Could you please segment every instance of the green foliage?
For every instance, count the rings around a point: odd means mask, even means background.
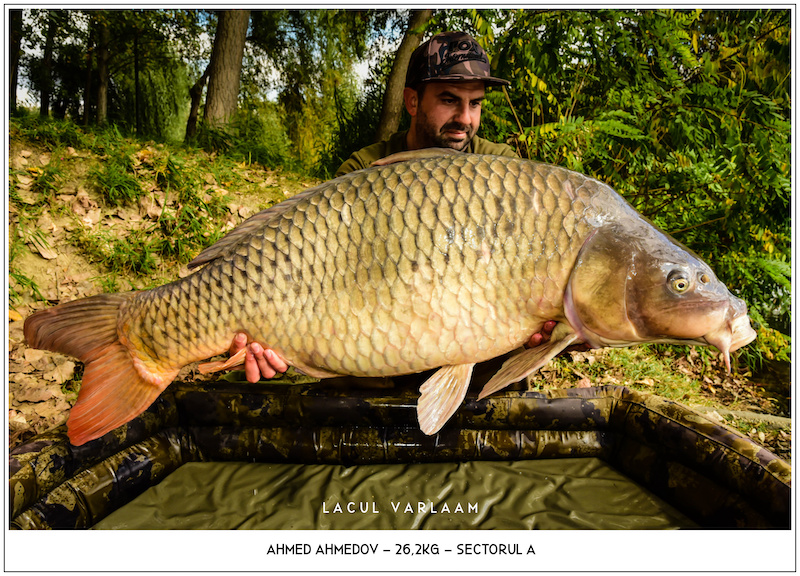
[[[379,67],[372,70],[370,78],[364,90],[356,102],[351,106],[347,106],[337,101],[335,126],[332,137],[327,143],[321,144],[318,163],[315,169],[315,174],[322,178],[329,178],[334,176],[337,169],[353,152],[374,143],[380,117],[386,79],[389,70],[385,67]]]
[[[57,193],[60,181],[64,173],[57,161],[52,161],[42,168],[36,167],[34,172],[35,178],[31,185],[31,190],[35,192],[41,193],[46,197],[51,197]]]
[[[117,151],[98,167],[91,170],[90,174],[95,182],[100,193],[109,205],[120,205],[138,200],[143,194],[142,187],[133,172],[133,165],[129,154],[124,151]]]
[[[628,348],[612,348],[584,353],[577,353],[574,358],[568,354],[557,357],[547,367],[546,372],[556,372],[558,379],[572,381],[572,385],[577,385],[580,379],[586,378],[595,385],[609,384],[614,385],[622,385],[651,392],[667,398],[691,402],[702,402],[700,382],[696,379],[703,374],[690,375],[676,369],[676,361],[689,355],[687,347],[673,346],[661,348],[655,345],[641,345]],[[534,377],[534,383],[547,380],[547,373]],[[582,356],[591,356],[592,362],[582,362]],[[707,349],[695,348],[694,355],[701,353]],[[707,365],[707,362],[697,363]]]
[[[237,161],[249,164],[256,163],[269,167],[284,166],[293,163],[290,151],[291,144],[284,128],[278,108],[274,103],[261,101],[254,98],[244,103],[237,112],[225,130],[216,129],[200,122],[195,143],[208,152],[219,152]]]
[[[8,274],[9,278],[8,290],[9,300],[12,306],[21,303],[28,292],[37,300],[45,300],[39,289],[38,284],[20,269],[16,261],[22,250],[27,250],[26,243],[38,243],[45,246],[47,243],[41,230],[37,229],[33,218],[37,215],[20,212],[17,217],[9,226]]]
[[[387,15],[383,12],[335,9],[331,10],[286,10],[254,11],[252,15],[251,37],[254,57],[259,57],[252,66],[245,66],[246,73],[259,70],[262,57],[276,70],[279,78],[277,99],[282,111],[286,133],[291,143],[291,153],[304,168],[312,168],[318,163],[321,152],[331,144],[338,111],[342,107],[351,111],[357,99],[355,79],[355,64],[366,52],[368,34],[376,22],[384,22]]]
[[[46,300],[40,291],[37,283],[32,279],[18,270],[14,269],[10,269],[8,274],[10,282],[8,287],[9,301],[12,305],[19,304],[23,299],[26,291],[30,291],[35,299],[42,301]]]
[[[82,128],[70,120],[40,119],[38,115],[28,114],[19,114],[9,119],[9,130],[10,136],[36,143],[46,148],[51,149],[84,146],[86,138],[86,134]]]
[[[100,263],[111,272],[129,274],[140,274],[145,275],[155,273],[158,263],[155,257],[157,239],[146,230],[133,230],[127,235],[122,237],[117,233],[106,231],[88,231],[83,228],[77,228],[72,234],[72,242],[83,250],[90,260]]]
[[[232,133],[226,130],[209,126],[205,123],[201,122],[198,126],[194,142],[189,143],[198,145],[198,146],[208,152],[215,152],[226,153],[231,149],[234,136]]]
[[[223,235],[219,224],[225,211],[224,196],[213,194],[203,194],[200,190],[201,181],[198,171],[174,155],[168,154],[160,161],[156,160],[156,177],[162,188],[174,202],[167,202],[158,219],[155,227],[151,231],[157,239],[151,246],[160,256],[182,262],[187,262],[201,250],[219,239]],[[159,164],[164,166],[163,170],[158,169]]]
[[[580,170],[609,183],[655,223],[700,254],[732,290],[746,300],[755,319],[784,328],[790,309],[790,291],[791,15],[787,10],[629,10],[557,11],[544,10],[470,11],[464,13],[493,57],[499,76],[510,79],[509,100],[498,90],[490,92],[485,104],[483,134],[493,139],[514,142],[522,155]]]

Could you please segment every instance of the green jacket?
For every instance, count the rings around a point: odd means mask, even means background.
[[[396,153],[407,151],[406,138],[407,130],[391,135],[388,140],[375,143],[355,152],[340,166],[335,175],[338,177],[356,170],[366,168],[374,161]],[[480,137],[475,136],[465,152],[471,153],[518,157],[517,153],[509,145],[493,143]]]

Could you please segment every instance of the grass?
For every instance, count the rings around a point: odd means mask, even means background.
[[[594,385],[623,385],[689,404],[708,404],[708,398],[703,392],[702,378],[706,372],[716,372],[710,361],[711,351],[703,348],[683,346],[640,345],[627,348],[613,348],[568,354],[558,357],[543,371],[543,375],[533,380],[534,386],[547,387],[553,379],[561,380],[564,386],[576,386],[585,378]]]
[[[64,171],[57,162],[52,161],[43,167],[33,167],[28,171],[35,175],[34,180],[31,185],[31,191],[41,193],[48,199],[52,201],[58,192],[60,183],[63,179]]]
[[[97,167],[91,170],[90,174],[98,190],[108,205],[116,206],[136,201],[144,194],[139,181],[133,173],[133,167],[130,157],[123,152],[112,155],[107,161],[102,163]]]
[[[26,294],[30,294],[35,300],[45,300],[36,282],[21,270],[18,267],[15,261],[22,251],[27,249],[27,244],[37,242],[48,245],[41,230],[37,229],[33,220],[38,215],[39,211],[34,209],[32,216],[22,212],[18,213],[16,222],[9,226],[9,250],[8,255],[9,297],[10,303],[14,306],[22,302]],[[11,200],[15,202],[12,195]]]
[[[159,264],[154,246],[159,240],[144,230],[134,230],[126,235],[121,235],[112,230],[108,231],[94,231],[90,232],[83,228],[77,228],[72,235],[72,242],[83,250],[90,261],[98,263],[111,272],[128,276],[150,275],[157,272]],[[117,280],[107,280],[116,284]]]

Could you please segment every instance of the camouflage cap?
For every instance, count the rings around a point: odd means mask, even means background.
[[[488,55],[472,36],[462,32],[449,31],[438,34],[418,47],[413,53],[410,60],[405,83],[407,87],[430,81],[461,81],[482,80],[487,85],[509,85],[511,82],[490,76],[490,65]]]

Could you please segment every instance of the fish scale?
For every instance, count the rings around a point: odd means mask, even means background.
[[[685,254],[685,250],[645,221],[607,185],[566,169],[514,158],[438,152],[420,152],[321,184],[250,218],[191,262],[190,267],[205,265],[190,276],[151,290],[123,295],[100,295],[37,313],[26,320],[25,333],[29,344],[99,361],[87,363],[81,393],[69,421],[71,441],[83,443],[131,419],[146,408],[186,364],[225,352],[237,332],[274,349],[287,363],[313,376],[391,376],[444,367],[422,386],[418,408],[422,430],[433,434],[462,402],[474,363],[505,354],[527,341],[549,319],[563,323],[551,344],[515,357],[485,386],[484,394],[525,376],[574,341],[623,346],[643,339],[628,325],[631,310],[609,321],[605,309],[618,313],[613,300],[594,308],[590,296],[618,283],[617,277],[600,283],[594,277],[624,270],[625,250],[616,245],[628,233],[633,247],[640,241]],[[739,320],[735,330],[714,329],[707,339],[726,353],[749,335]],[[735,314],[715,305],[715,319],[739,314],[744,305],[735,304]],[[223,368],[233,366],[240,356],[218,365]],[[593,332],[595,325],[612,328],[601,334]],[[732,297],[716,278],[724,298]],[[652,341],[673,341],[660,333]],[[107,323],[116,322],[116,339]],[[121,365],[126,357],[136,371]]]

